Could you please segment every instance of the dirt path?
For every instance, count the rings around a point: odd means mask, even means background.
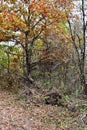
[[[21,106],[17,100],[15,100],[11,93],[7,91],[1,91],[0,89],[0,130],[60,130],[62,129],[57,129],[56,126],[54,118],[56,115],[56,113],[54,113],[54,107],[50,107],[50,112],[49,110],[49,106],[44,106],[42,105],[38,107],[33,105],[26,108],[26,107]]]
[[[10,92],[6,91],[1,91],[0,89],[0,130],[57,130],[56,127],[55,123],[50,121],[53,120],[52,119],[55,115],[53,113],[53,108],[54,110],[53,106],[50,110],[50,114],[49,111],[49,107],[43,106],[44,105],[37,107],[39,106],[35,106],[33,105],[28,107],[24,107],[20,105],[18,101],[16,100],[15,99]],[[51,120],[49,118],[48,119],[47,112],[51,118]],[[60,130],[59,128],[58,130]]]
[[[76,112],[71,112],[66,109],[66,108],[54,106],[46,105],[38,105],[40,106],[31,105],[27,107],[21,106],[21,105],[17,99],[16,101],[14,97],[11,92],[5,91],[1,91],[0,89],[0,130],[80,130],[79,128],[82,126],[79,126],[77,118],[78,118],[78,114],[81,114]],[[84,128],[80,129],[83,130]]]
[[[13,97],[11,96],[9,92],[0,91],[0,130],[31,130],[31,117],[29,113],[29,111],[28,111],[16,103]]]

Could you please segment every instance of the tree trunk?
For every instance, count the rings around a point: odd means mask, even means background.
[[[31,63],[30,59],[31,61],[31,56],[29,54],[28,43],[29,45],[28,40],[28,33],[25,33],[26,42],[25,43],[25,52],[26,62],[26,66],[27,78],[30,73],[31,75],[31,66],[30,61]]]
[[[82,7],[83,21],[83,55],[81,56],[83,56],[82,60],[83,60],[82,64],[83,74],[83,78],[82,76],[84,85],[83,88],[84,86],[84,94],[87,95],[87,89],[86,80],[85,69],[86,65],[85,67],[86,54],[86,29],[85,16],[85,2],[86,1],[82,0]]]
[[[30,84],[32,84],[36,87],[39,88],[37,84],[32,77],[31,72],[32,72],[31,67],[31,60],[32,52],[31,48],[33,45],[33,43],[31,43],[31,47],[29,48],[30,43],[29,45],[28,40],[28,35],[30,34],[26,33],[25,34],[26,39],[25,46],[25,52],[26,66],[26,75],[27,73],[26,77]]]

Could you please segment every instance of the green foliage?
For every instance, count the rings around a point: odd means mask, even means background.
[[[1,70],[3,74],[3,70],[5,69],[6,71],[8,58],[6,52],[5,54],[6,46],[1,45],[0,48],[0,68],[1,66],[0,72]]]
[[[65,95],[64,97],[67,102],[70,98],[69,95]]]
[[[22,98],[20,98],[20,103],[24,104],[26,100],[26,98],[24,97]]]

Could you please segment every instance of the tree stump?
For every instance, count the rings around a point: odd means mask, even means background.
[[[62,97],[61,94],[60,94],[57,92],[52,92],[54,93],[49,93],[44,96],[45,100],[45,104],[49,104],[54,105],[63,106],[62,101],[61,102]]]

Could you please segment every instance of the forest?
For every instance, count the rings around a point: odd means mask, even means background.
[[[0,0],[0,121],[0,130],[87,130],[87,40],[87,4],[86,0]]]

